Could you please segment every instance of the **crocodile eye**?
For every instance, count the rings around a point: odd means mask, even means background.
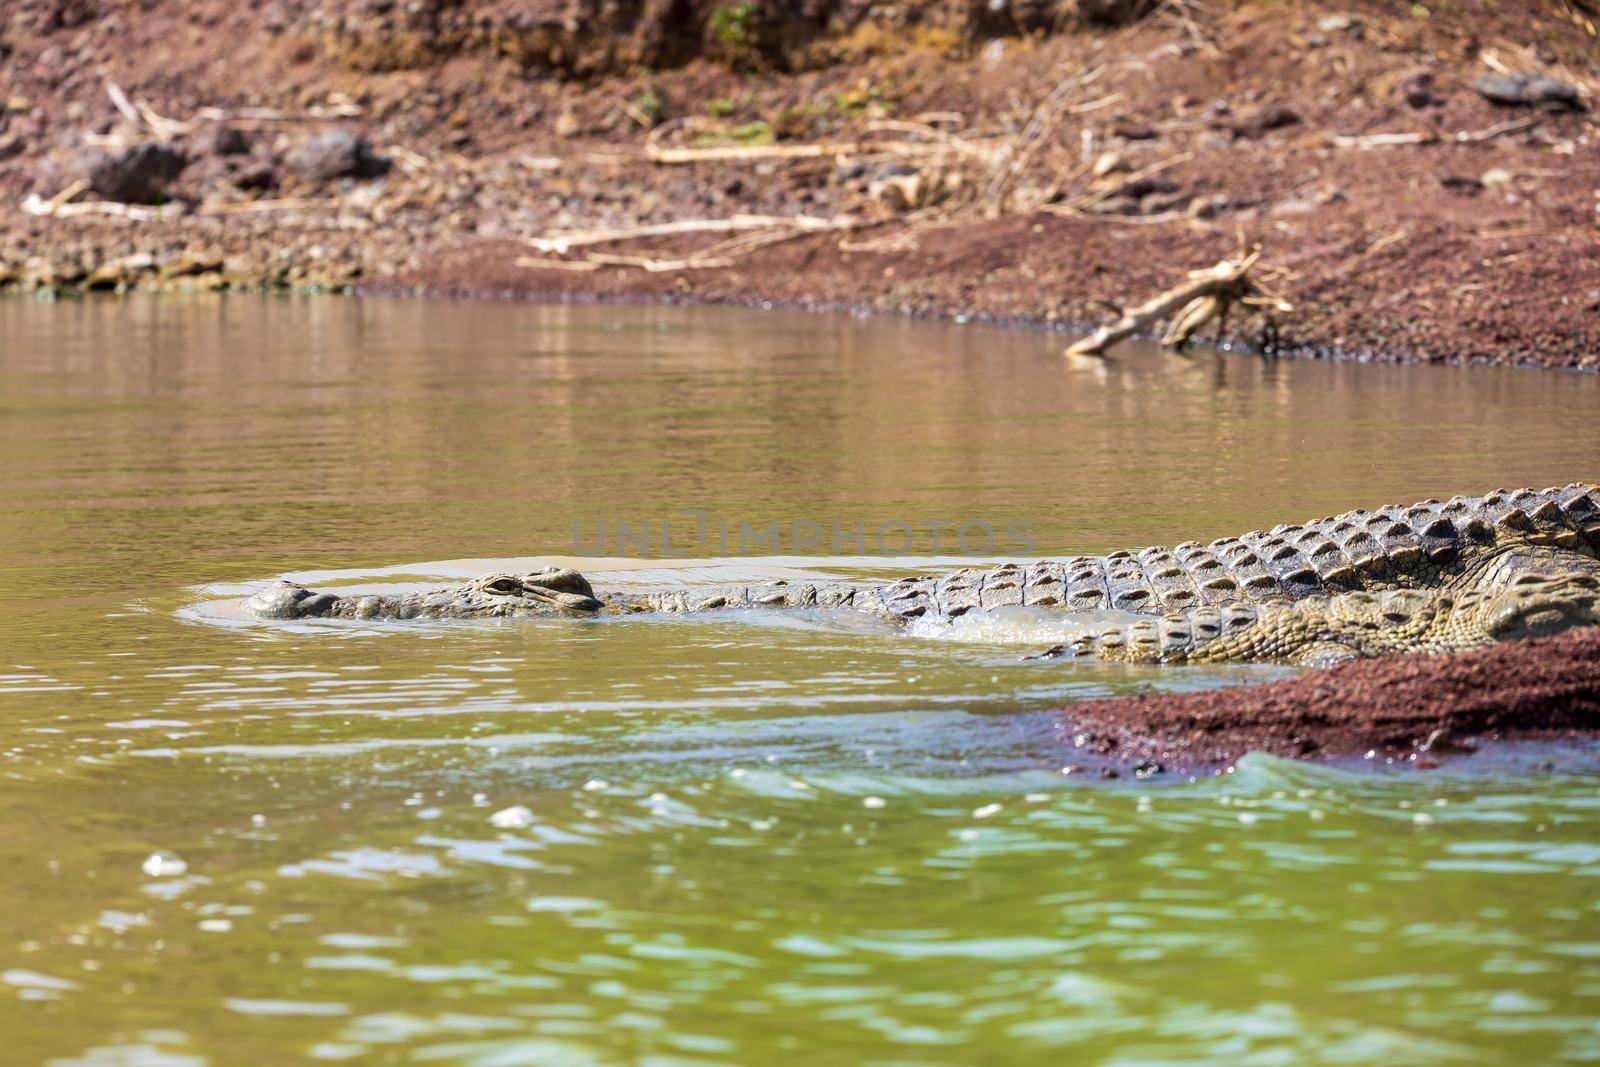
[[[513,577],[501,577],[487,583],[483,587],[485,592],[498,595],[519,595],[522,589],[522,583]]]

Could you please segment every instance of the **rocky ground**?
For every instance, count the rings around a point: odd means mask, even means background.
[[[1284,0],[1108,0],[707,2],[703,0],[284,0],[253,6],[214,0],[12,0],[0,23],[0,275],[24,288],[300,285],[526,296],[631,297],[858,308],[1087,327],[1235,251],[1241,240],[1260,245],[1272,287],[1294,305],[1273,324],[1285,351],[1362,358],[1600,367],[1600,311],[1596,14],[1588,0],[1315,4]],[[1230,336],[1259,340],[1262,322],[1234,315]],[[689,221],[705,228],[663,235],[647,228]]]
[[[281,0],[249,6],[214,0],[10,0],[0,18],[0,284],[55,294],[75,288],[295,286],[538,298],[638,298],[850,308],[1087,328],[1247,246],[1260,246],[1259,280],[1293,306],[1272,318],[1234,314],[1226,337],[1300,355],[1600,369],[1600,12],[1592,0],[1498,3],[1269,0],[803,0],[413,0]],[[1246,749],[1328,757],[1376,753],[1427,764],[1458,738],[1594,729],[1600,635],[1588,634],[1464,655],[1371,661],[1256,689],[1074,706],[1067,731],[1109,757],[1220,767]]]

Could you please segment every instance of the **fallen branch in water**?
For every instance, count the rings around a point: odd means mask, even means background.
[[[1122,312],[1117,320],[1069,346],[1064,352],[1071,356],[1103,355],[1108,348],[1165,320],[1169,323],[1160,343],[1172,347],[1182,347],[1200,328],[1216,320],[1220,329],[1234,305],[1264,310],[1290,311],[1293,307],[1284,298],[1265,289],[1250,273],[1260,259],[1259,247],[1222,261],[1212,268],[1190,272],[1188,281],[1167,291],[1136,307]]]

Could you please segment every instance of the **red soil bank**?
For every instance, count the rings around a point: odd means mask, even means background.
[[[1063,710],[1063,735],[1101,759],[1154,762],[1169,770],[1225,768],[1246,752],[1259,751],[1287,757],[1333,760],[1365,757],[1411,761],[1426,766],[1474,748],[1480,740],[1515,738],[1555,740],[1591,737],[1600,726],[1600,628],[1590,627],[1553,638],[1498,645],[1455,655],[1390,657],[1360,661],[1275,683],[1186,694],[1165,694],[1079,703]]]

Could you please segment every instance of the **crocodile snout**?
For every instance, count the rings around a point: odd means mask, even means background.
[[[285,581],[279,581],[247,599],[242,606],[246,611],[259,617],[274,619],[293,619],[321,615],[338,599],[334,596],[326,593],[315,593],[308,589]]]

